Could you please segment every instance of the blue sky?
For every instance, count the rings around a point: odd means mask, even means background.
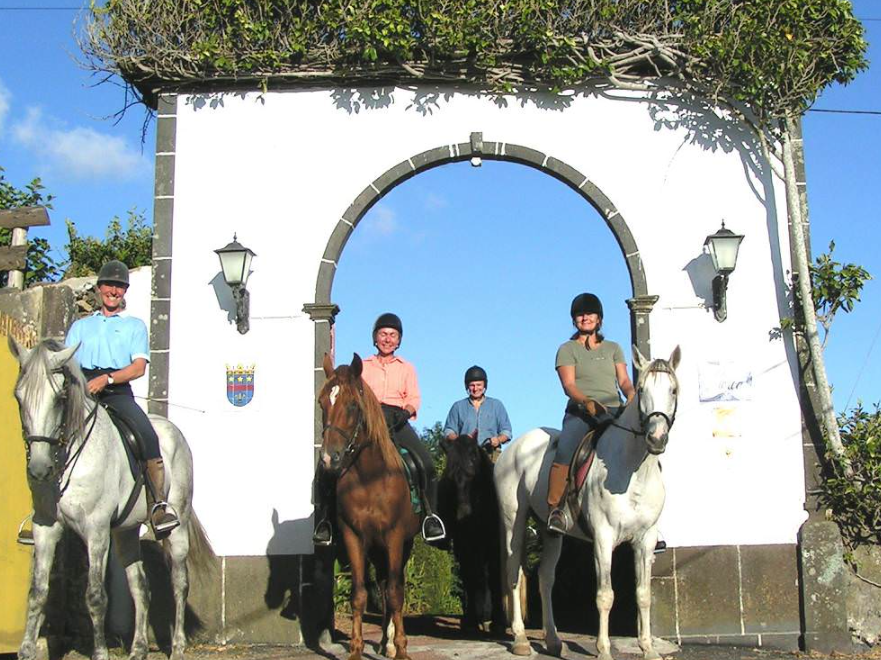
[[[626,346],[630,337],[625,299],[630,294],[627,274],[610,233],[593,210],[562,184],[532,169],[490,161],[477,170],[466,163],[441,167],[419,175],[395,189],[370,211],[346,247],[334,285],[333,298],[342,308],[337,327],[338,356],[348,359],[352,351],[371,352],[370,327],[377,314],[391,309],[404,317],[405,335],[401,353],[417,365],[424,397],[420,426],[443,420],[451,402],[464,395],[461,379],[466,368],[477,362],[489,371],[489,393],[506,402],[517,434],[537,425],[558,425],[563,399],[553,368],[554,351],[569,333],[568,304],[575,292],[593,288],[576,264],[560,264],[559,241],[581,245],[601,260],[595,268],[604,281],[596,291],[606,303],[606,335]],[[78,49],[72,37],[75,10],[32,10],[36,7],[76,7],[78,0],[0,0],[0,163],[8,180],[20,187],[38,175],[55,198],[51,227],[37,231],[59,249],[66,243],[65,219],[73,220],[81,233],[101,235],[110,219],[136,209],[152,217],[154,127],[150,124],[142,147],[143,114],[135,108],[117,122],[112,117],[123,106],[123,91],[112,84],[101,84],[77,64]],[[815,252],[835,239],[837,259],[859,263],[881,279],[878,212],[881,207],[881,115],[808,113],[804,123],[812,238]],[[855,312],[836,319],[826,356],[837,408],[881,401],[881,348],[875,344],[881,327],[881,281],[870,281]],[[881,76],[873,66],[850,85],[826,91],[816,108],[881,111]],[[875,0],[857,0],[854,14],[863,19],[881,19],[881,8]],[[866,20],[870,60],[877,59],[881,20]]]

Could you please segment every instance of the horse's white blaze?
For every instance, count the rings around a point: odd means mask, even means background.
[[[331,389],[329,395],[329,400],[331,407],[334,405],[338,397],[340,390],[339,385],[334,385]]]
[[[641,417],[656,411],[662,412],[672,421],[676,408],[676,377],[661,370],[650,374],[639,386],[639,398],[644,407],[628,405],[616,425],[607,429],[598,442],[596,456],[583,490],[582,513],[593,535],[597,572],[597,605],[600,612],[600,625],[596,645],[602,660],[610,660],[609,611],[614,600],[611,584],[611,552],[622,542],[630,541],[634,550],[640,646],[646,659],[657,658],[650,633],[651,568],[657,536],[657,523],[664,504],[665,492],[657,456],[647,450],[649,445],[645,431],[639,432]],[[546,497],[549,473],[559,431],[534,429],[515,440],[496,462],[494,474],[505,537],[509,596],[513,598],[512,587],[516,586],[519,568],[524,560],[524,526],[530,510],[545,520],[548,512]],[[550,595],[552,591],[560,543],[545,536],[540,572],[546,642],[551,653],[559,653],[561,645],[555,626]],[[528,647],[521,643],[523,624],[519,607],[514,605],[512,615],[512,631],[515,636],[514,653],[528,653]],[[658,433],[666,438],[670,424],[660,416],[653,416],[651,420],[660,420]],[[672,354],[667,366],[674,370],[679,362],[679,348]],[[635,352],[634,364],[651,370],[651,365]],[[579,526],[575,526],[570,534],[584,538]]]

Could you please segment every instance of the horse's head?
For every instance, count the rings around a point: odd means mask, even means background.
[[[324,468],[333,473],[338,473],[350,465],[359,445],[364,440],[361,436],[366,434],[364,413],[361,404],[364,388],[361,378],[363,364],[359,356],[354,353],[351,365],[341,365],[335,369],[329,356],[325,355],[323,366],[327,380],[318,395],[318,402],[322,411],[323,425],[321,458]]]
[[[640,373],[637,385],[637,399],[641,426],[645,433],[645,438],[648,452],[657,455],[665,451],[670,429],[674,423],[677,408],[679,384],[675,372],[680,360],[681,352],[678,346],[673,350],[669,359],[646,360],[634,345],[633,350],[634,365]]]
[[[478,476],[483,462],[486,458],[482,449],[477,445],[476,433],[469,435],[461,435],[453,441],[443,437],[440,445],[446,456],[446,464],[443,477],[455,485],[457,505],[456,517],[459,521],[472,514],[472,494],[475,480]]]
[[[79,346],[68,348],[56,340],[44,340],[33,349],[24,348],[10,337],[9,348],[19,362],[21,369],[14,391],[20,410],[21,423],[27,451],[27,467],[29,478],[39,482],[57,478],[64,465],[70,432],[70,408],[69,393],[74,382],[83,390],[84,380],[79,368],[71,359]]]

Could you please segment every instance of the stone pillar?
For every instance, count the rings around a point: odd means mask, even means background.
[[[853,652],[853,646],[848,626],[846,603],[849,585],[849,570],[843,559],[843,545],[837,525],[830,521],[809,521],[802,526],[799,536],[799,565],[802,605],[802,641],[805,651],[824,654]]]
[[[633,342],[646,359],[652,359],[651,351],[649,315],[654,305],[660,297],[656,295],[639,295],[626,301],[631,312],[631,336]]]
[[[302,584],[301,603],[310,603],[311,616],[301,619],[301,629],[304,640],[308,646],[317,646],[329,644],[334,626],[333,595],[335,551],[332,547],[315,547],[311,561],[304,556],[304,572],[311,576],[304,579]],[[340,309],[335,303],[306,303],[303,308],[315,324],[314,379],[316,399],[314,414],[314,459],[317,466],[322,436],[322,423],[321,412],[317,403],[317,395],[326,379],[323,369],[324,354],[333,355],[332,326]]]

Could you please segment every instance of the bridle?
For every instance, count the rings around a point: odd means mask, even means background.
[[[634,435],[644,435],[647,431],[647,427],[653,418],[661,418],[666,422],[668,429],[671,429],[675,421],[676,415],[678,408],[678,396],[674,397],[674,407],[673,412],[669,415],[663,411],[657,410],[644,414],[640,405],[641,399],[641,387],[636,394],[636,403],[639,414],[640,429],[632,429],[613,422],[612,426],[629,432]],[[666,360],[657,359],[653,361],[646,375],[650,373],[665,373],[669,375],[674,383],[678,384],[678,380],[675,373]]]
[[[340,476],[346,472],[355,462],[361,451],[364,447],[364,443],[358,444],[357,441],[360,433],[364,426],[364,416],[363,411],[357,403],[353,401],[346,405],[350,413],[354,408],[357,412],[357,419],[354,428],[351,432],[339,426],[324,424],[322,434],[325,437],[328,432],[334,432],[341,436],[345,442],[341,464]]]
[[[52,436],[24,435],[27,463],[31,460],[32,445],[39,442],[47,444],[54,448],[52,474],[59,485],[64,474],[71,468],[66,482],[59,490],[59,496],[64,493],[69,485],[72,474],[72,470],[79,458],[95,426],[99,404],[96,403],[89,415],[84,419],[82,429],[89,425],[89,431],[83,435],[83,440],[73,454],[69,454],[69,444],[70,438],[65,436],[63,429],[64,421],[68,416],[70,404],[68,394],[70,379],[68,372],[60,370],[64,377],[64,382],[60,390],[55,385],[50,378],[50,384],[57,399],[61,399],[62,407],[61,420],[53,431]],[[24,419],[21,424],[24,428]]]

